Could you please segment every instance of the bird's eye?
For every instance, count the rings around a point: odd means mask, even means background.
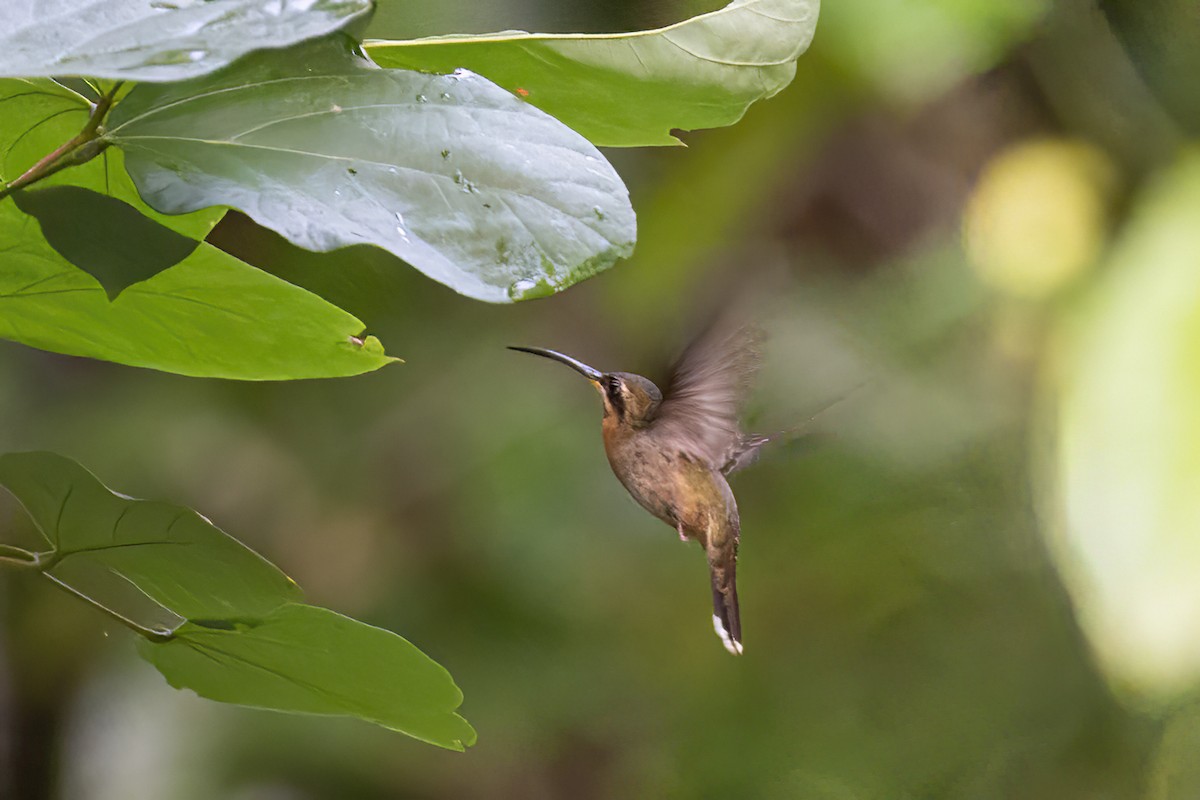
[[[605,391],[611,396],[620,394],[620,380],[613,376],[607,376],[605,379]]]

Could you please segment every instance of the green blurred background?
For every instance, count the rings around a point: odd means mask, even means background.
[[[233,217],[213,235],[221,245],[354,311],[403,363],[357,379],[261,384],[195,380],[0,345],[0,450],[51,449],[76,458],[118,491],[192,506],[284,567],[317,603],[402,633],[452,671],[480,740],[466,755],[441,751],[366,724],[223,707],[174,690],[135,655],[130,635],[67,596],[21,574],[0,574],[0,797],[87,800],[287,800],[405,798],[1152,798],[1200,798],[1200,713],[1192,703],[1200,662],[1200,160],[1187,144],[1200,128],[1200,19],[1191,0],[1010,0],[825,0],[815,41],[791,86],[730,129],[683,134],[689,148],[609,152],[631,189],[641,231],[636,257],[558,296],[507,308],[471,302],[370,250],[308,255]],[[506,344],[554,346],[598,366],[661,376],[715,287],[734,280],[771,297],[760,309],[772,340],[749,420],[765,430],[813,418],[809,443],[779,452],[734,480],[743,518],[740,580],[747,655],[730,659],[712,633],[704,557],[632,503],[609,471],[600,442],[598,398],[568,371],[504,350]],[[720,3],[384,0],[369,33],[381,39],[504,29],[607,31],[662,26]],[[31,536],[29,524],[7,494],[0,501],[5,541]]]

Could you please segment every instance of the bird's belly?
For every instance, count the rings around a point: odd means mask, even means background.
[[[663,491],[663,487],[636,483],[626,483],[622,481],[628,491],[639,504],[653,515],[670,525],[675,526],[679,523],[678,505],[677,500],[670,491]]]
[[[667,454],[656,448],[631,447],[609,450],[609,460],[615,474],[633,498],[650,513],[671,526],[695,533],[706,529],[714,518],[722,519],[731,512],[736,516],[736,510],[727,487],[718,486],[718,476],[678,454]]]
[[[677,504],[675,500],[676,489],[674,485],[672,459],[654,448],[641,447],[635,442],[622,442],[606,448],[609,461],[615,475],[633,498],[650,513],[673,526],[677,524],[674,509]]]

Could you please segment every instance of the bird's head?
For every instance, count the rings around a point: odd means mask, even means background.
[[[571,357],[555,351],[542,348],[522,347],[513,346],[509,349],[538,355],[567,365],[582,375],[597,388],[603,400],[605,417],[635,427],[641,427],[653,419],[662,400],[661,392],[653,382],[639,375],[623,372],[601,372]]]

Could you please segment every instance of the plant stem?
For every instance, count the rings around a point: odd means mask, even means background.
[[[39,563],[39,554],[19,547],[0,543],[0,563],[10,564],[17,567],[28,568],[38,567]]]
[[[45,178],[66,167],[84,163],[99,154],[107,145],[102,143],[91,147],[84,147],[99,138],[99,131],[104,119],[111,108],[115,96],[122,84],[118,82],[93,105],[87,121],[80,132],[42,158],[14,180],[0,188],[0,200],[18,190]]]
[[[94,607],[123,625],[151,641],[158,642],[165,642],[174,638],[172,632],[168,630],[154,629],[143,626],[137,623],[64,582],[47,572],[40,573],[60,588]]]

